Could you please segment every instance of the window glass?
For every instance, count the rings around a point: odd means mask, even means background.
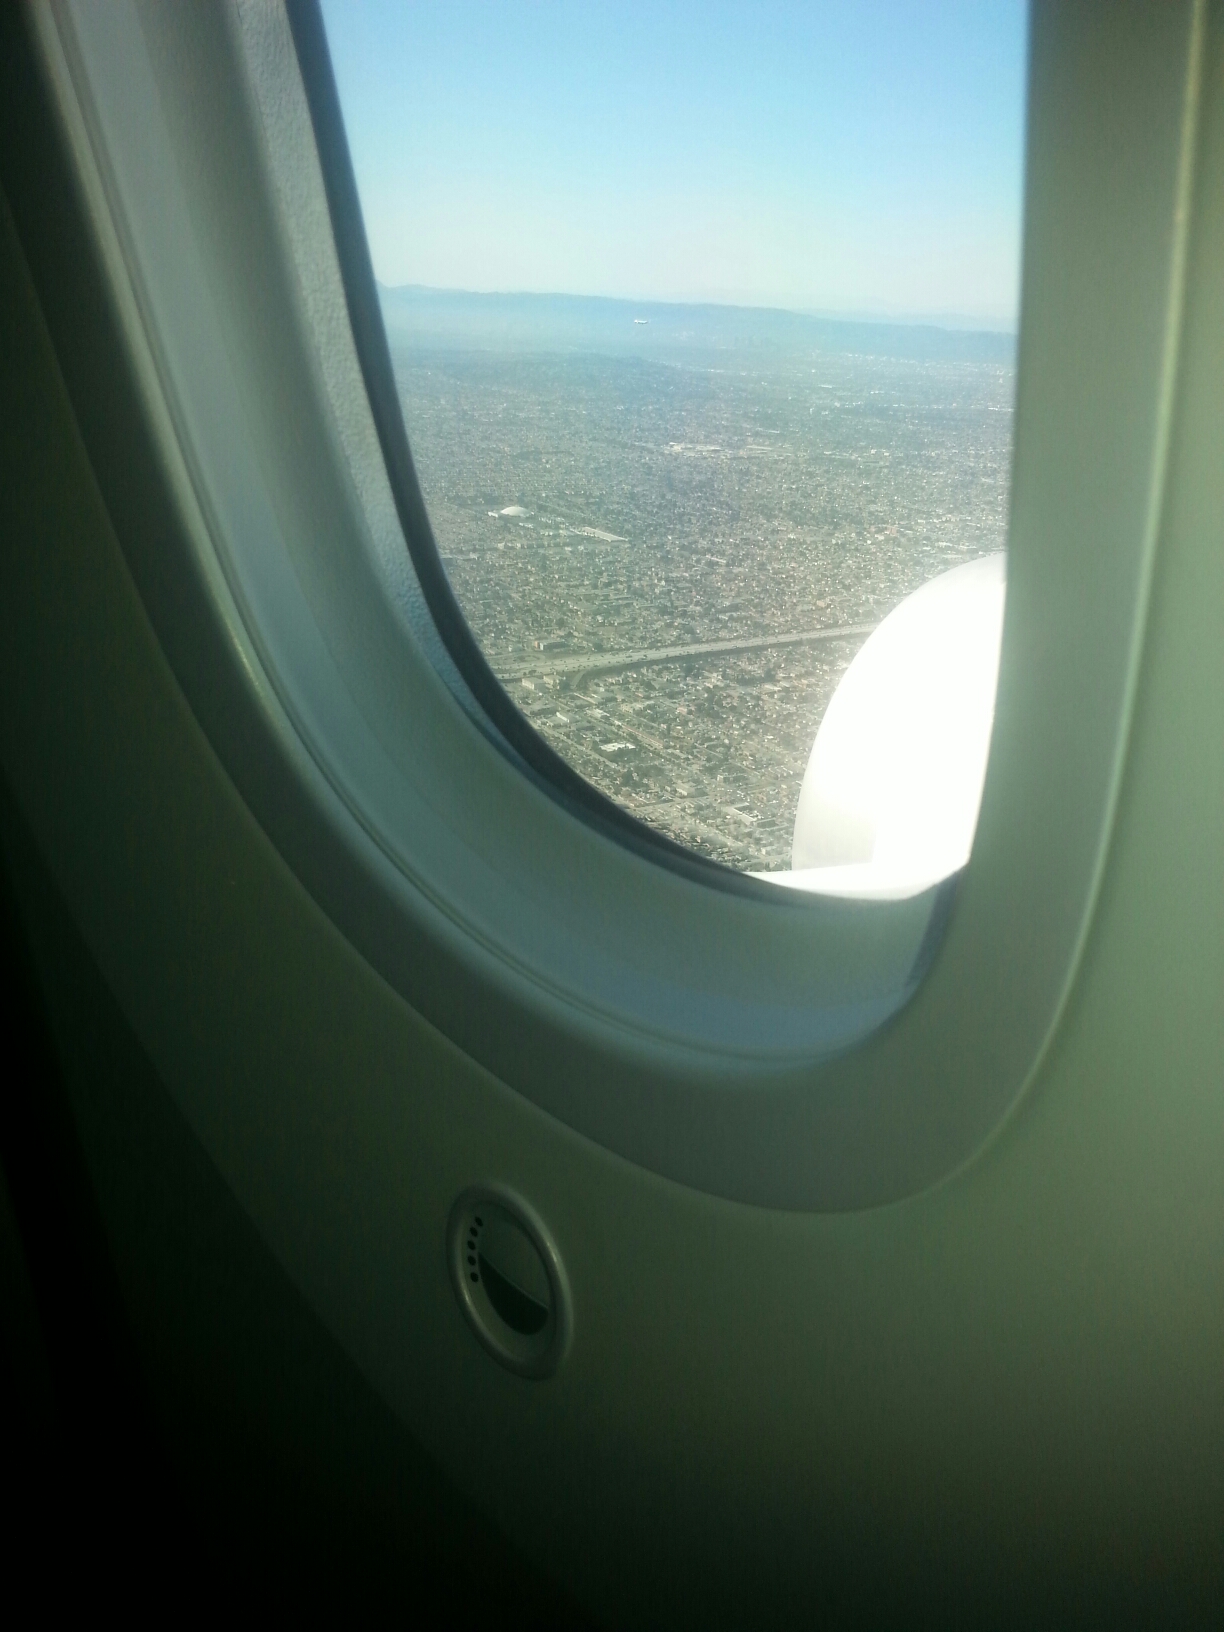
[[[990,727],[1002,611],[1019,275],[1025,15],[1021,4],[752,6],[324,3],[324,12],[408,435],[441,557],[461,607],[492,668],[531,724],[593,784],[669,837],[730,866],[843,893],[907,893],[964,864],[972,836]]]

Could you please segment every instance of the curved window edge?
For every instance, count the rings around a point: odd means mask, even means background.
[[[324,23],[318,0],[286,0],[286,10],[311,118],[353,338],[404,538],[429,610],[447,654],[492,728],[490,738],[568,810],[639,854],[709,886],[780,904],[803,905],[810,897],[703,856],[636,817],[589,782],[532,727],[494,674],[459,604],[442,563],[408,443]]]
[[[767,1068],[763,1075],[709,1080],[694,1072],[631,1075],[601,1031],[607,1059],[587,1082],[505,1079],[579,1132],[683,1184],[758,1204],[833,1211],[891,1201],[937,1182],[980,1149],[1024,1089],[1062,1011],[1093,908],[1110,826],[1160,511],[1160,419],[1177,342],[1179,247],[1188,228],[1182,170],[1195,138],[1193,19],[1188,8],[1119,36],[1119,25],[1038,5],[1034,32],[1013,544],[996,732],[973,859],[938,959],[914,1002],[863,1042],[831,1058]],[[1132,211],[1123,229],[1092,168],[1104,149],[1081,133],[1119,108],[1127,110],[1113,147],[1125,147]],[[1103,260],[1113,273],[1136,340],[1127,358],[1109,349],[1091,295]],[[411,1001],[411,984],[385,943],[371,959]],[[1092,428],[1094,462],[1085,470],[1068,418]],[[1082,352],[1068,359],[1063,337],[1076,316],[1085,323]],[[211,672],[184,685],[197,708],[202,690],[229,682]],[[259,815],[250,779],[269,775],[261,764],[238,781]],[[1153,230],[1135,240],[1134,211],[1144,212]],[[429,1016],[479,1057],[445,1016]],[[172,641],[175,673],[192,657]],[[1101,58],[1099,30],[1111,27],[1111,51]],[[223,763],[233,764],[235,745],[221,741]],[[285,859],[298,870],[303,860],[288,843]],[[513,1023],[529,1030],[536,1021],[524,1011]],[[312,894],[321,874],[305,868]],[[1057,709],[1072,694],[1077,710]]]

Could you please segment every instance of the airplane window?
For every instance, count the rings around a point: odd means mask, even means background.
[[[533,729],[588,782],[659,833],[714,861],[794,886],[845,895],[907,895],[953,873],[968,860],[989,744],[1003,607],[1018,303],[1026,14],[1020,2],[931,8],[896,3],[783,6],[363,5],[324,0],[323,9],[402,410],[441,565],[488,665]]]

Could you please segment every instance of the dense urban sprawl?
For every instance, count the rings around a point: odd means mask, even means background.
[[[736,868],[785,868],[800,783],[824,708],[867,633],[907,594],[936,573],[1005,544],[1014,374],[1010,361],[764,347],[761,355],[698,349],[678,361],[560,349],[453,346],[392,331],[393,357],[412,447],[442,557],[461,605],[495,671],[533,725],[594,784],[673,837]]]

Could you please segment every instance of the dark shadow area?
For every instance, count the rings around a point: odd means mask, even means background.
[[[9,1063],[0,1097],[0,1243],[3,1433],[10,1515],[8,1589],[46,1601],[87,1586],[101,1599],[220,1606],[254,1599],[301,1611],[385,1611],[418,1625],[579,1627],[590,1624],[573,1603],[517,1556],[488,1520],[460,1496],[372,1390],[292,1287],[183,1121],[107,988],[11,805],[4,796],[0,1000]]]

